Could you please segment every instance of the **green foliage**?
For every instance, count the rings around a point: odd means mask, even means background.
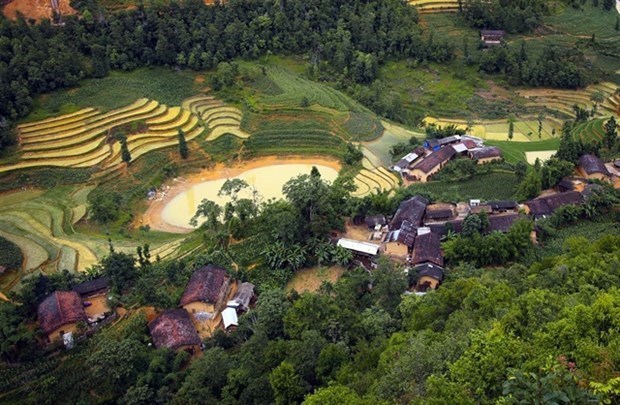
[[[343,157],[344,162],[348,165],[354,165],[362,160],[364,156],[362,150],[360,146],[356,146],[348,142],[347,146],[347,150]]]
[[[531,0],[505,3],[498,0],[494,0],[490,2],[486,2],[479,0],[463,0],[463,14],[467,22],[476,28],[485,29],[501,29],[511,33],[529,32],[535,29],[542,21],[542,17],[547,11],[547,2],[540,0]]]
[[[12,270],[20,268],[24,259],[23,254],[18,246],[12,242],[0,236],[0,266],[4,266],[6,270]]]
[[[282,362],[279,366],[272,371],[269,378],[275,397],[275,403],[280,405],[289,404],[294,404],[299,403],[303,396],[304,390],[301,384],[301,379],[296,373],[294,368],[290,362]]]
[[[120,214],[122,199],[120,194],[112,192],[102,192],[94,192],[88,195],[88,209],[90,218],[102,224],[110,223],[118,219]]]
[[[110,278],[111,285],[117,292],[121,292],[133,282],[137,275],[137,270],[135,264],[134,256],[123,253],[113,251],[101,261],[101,266],[104,274]]]
[[[178,132],[179,148],[179,153],[182,159],[187,159],[189,155],[189,152],[187,144],[183,130],[179,128]]]
[[[124,140],[124,139],[120,141],[121,145],[121,155],[122,161],[128,164],[131,162],[131,155],[128,148],[126,140]]]

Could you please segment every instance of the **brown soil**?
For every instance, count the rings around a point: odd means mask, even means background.
[[[333,266],[328,268],[322,267],[315,267],[299,270],[301,271],[296,272],[292,280],[287,284],[286,289],[289,291],[294,290],[301,294],[306,291],[310,292],[314,292],[318,290],[324,281],[335,282],[344,274],[345,269],[339,266]]]
[[[195,82],[196,83],[201,84],[205,82],[205,78],[204,75],[197,75],[194,80]]]
[[[52,19],[52,8],[50,0],[14,0],[3,7],[3,14],[10,19],[16,19],[19,12],[27,18],[31,18],[36,20],[47,19]],[[58,0],[60,15],[69,15],[77,13],[69,4],[70,0]]]
[[[90,318],[94,318],[109,311],[110,311],[106,298],[106,294],[99,294],[88,298],[84,300],[91,303],[91,305],[84,308],[86,315]]]
[[[6,297],[6,295],[1,292],[0,293],[0,299],[5,301],[9,301],[8,297]]]
[[[291,156],[287,157],[268,157],[242,162],[233,166],[227,166],[221,163],[217,164],[213,167],[201,171],[197,173],[187,175],[185,178],[177,178],[165,185],[170,187],[165,197],[158,201],[149,201],[147,209],[145,213],[137,217],[133,224],[135,228],[145,225],[149,225],[151,229],[167,232],[176,233],[189,233],[191,230],[168,224],[161,217],[162,211],[169,201],[192,185],[206,181],[237,176],[241,173],[248,170],[260,167],[277,165],[296,164],[311,164],[322,165],[339,170],[341,166],[340,162],[336,160],[323,157],[310,157],[306,156],[300,157]]]

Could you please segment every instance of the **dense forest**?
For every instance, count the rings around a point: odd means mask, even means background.
[[[64,16],[60,25],[52,25],[48,20],[38,23],[21,19],[11,22],[0,15],[0,147],[10,141],[11,123],[29,113],[36,95],[61,88],[75,86],[85,77],[104,77],[110,69],[131,70],[143,66],[160,65],[198,70],[212,69],[222,62],[240,58],[255,58],[267,54],[306,54],[309,61],[309,76],[313,78],[326,77],[337,82],[351,94],[377,112],[396,119],[387,111],[395,109],[378,101],[384,98],[380,84],[374,85],[379,65],[390,59],[411,59],[417,63],[425,61],[448,62],[455,58],[455,44],[423,35],[415,9],[400,1],[321,1],[310,4],[299,0],[257,2],[237,0],[209,7],[197,0],[145,6],[141,2],[136,9],[107,14],[95,1],[76,1],[72,3],[80,12],[80,17]],[[479,65],[486,73],[506,73],[514,84],[574,88],[587,84],[584,58],[556,48],[549,48],[541,55],[532,55],[522,47],[518,49],[502,47],[484,55]],[[546,8],[544,1],[532,0],[515,2],[495,1],[490,3],[471,0],[462,3],[462,17],[475,28],[501,28],[509,32],[530,31],[539,25]]]

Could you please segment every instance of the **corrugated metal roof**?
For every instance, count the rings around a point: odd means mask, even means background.
[[[238,326],[238,319],[236,310],[233,308],[228,307],[221,312],[224,328],[226,329],[230,326]]]
[[[381,246],[369,243],[350,239],[342,238],[338,240],[337,245],[342,247],[346,249],[352,250],[366,254],[373,255],[377,255],[380,247]]]

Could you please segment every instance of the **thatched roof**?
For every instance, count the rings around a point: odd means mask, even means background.
[[[87,321],[87,317],[84,310],[83,304],[80,297],[76,292],[70,291],[56,291],[43,300],[38,308],[38,320],[42,330],[47,334],[52,332],[60,327],[64,325],[75,323],[82,321]]]
[[[173,309],[166,311],[149,323],[148,327],[154,344],[156,348],[166,348],[174,350],[182,346],[191,345],[198,345],[202,342],[192,322],[188,313],[183,309]]]
[[[189,282],[181,299],[180,305],[183,306],[193,302],[203,302],[216,304],[220,298],[223,290],[227,287],[228,276],[225,269],[211,265],[207,265],[194,272]]]

